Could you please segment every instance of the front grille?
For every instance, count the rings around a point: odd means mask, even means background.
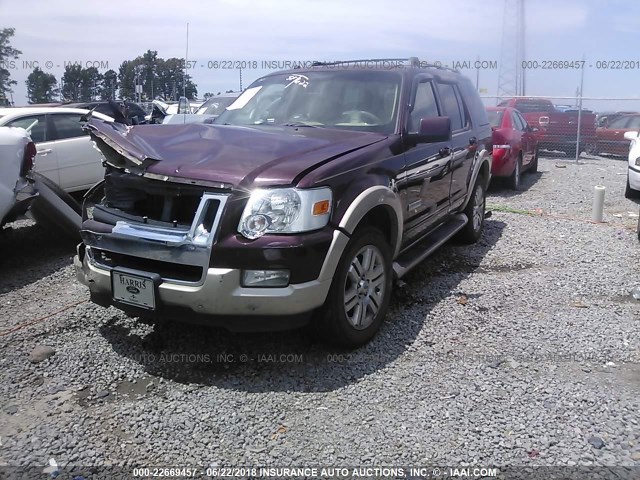
[[[95,248],[91,248],[92,255],[95,262],[104,268],[111,269],[117,267],[123,267],[158,274],[165,280],[176,280],[188,282],[197,282],[202,279],[203,271],[203,267],[168,262],[137,257]]]

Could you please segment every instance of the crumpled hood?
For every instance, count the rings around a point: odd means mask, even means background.
[[[110,164],[121,167],[125,164],[151,174],[223,183],[239,187],[292,184],[309,170],[334,158],[385,139],[383,134],[339,130],[324,128],[264,126],[241,127],[237,126],[192,124],[180,125],[150,125],[128,126],[91,119],[88,127],[101,150]]]

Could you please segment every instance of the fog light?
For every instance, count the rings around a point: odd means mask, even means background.
[[[242,273],[242,287],[284,287],[289,284],[290,274],[290,270],[244,270]]]

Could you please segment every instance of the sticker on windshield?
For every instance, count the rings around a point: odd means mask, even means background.
[[[291,82],[284,87],[286,88],[293,84],[299,85],[305,88],[309,85],[309,79],[307,76],[299,74],[293,74],[289,76],[284,80]]]
[[[249,88],[242,93],[231,105],[227,107],[227,110],[234,110],[242,108],[264,87],[260,86]]]

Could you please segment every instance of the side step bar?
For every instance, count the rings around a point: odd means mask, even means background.
[[[399,279],[450,239],[467,224],[467,217],[463,214],[457,214],[445,223],[440,226],[426,238],[410,248],[409,250],[403,253],[394,261],[393,266],[394,273],[397,279]]]

